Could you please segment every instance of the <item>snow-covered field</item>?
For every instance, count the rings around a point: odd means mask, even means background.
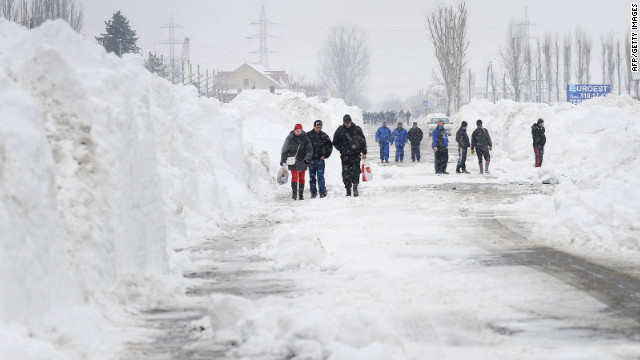
[[[361,199],[345,199],[343,195],[337,153],[327,161],[327,180],[330,196],[320,202],[294,203],[282,195],[291,189],[274,183],[280,148],[287,134],[298,121],[309,131],[315,119],[322,119],[330,137],[347,112],[361,125],[361,111],[333,98],[328,103],[290,93],[244,92],[229,105],[198,97],[194,88],[173,86],[145,71],[139,57],[117,58],[70,30],[64,22],[53,22],[29,31],[0,19],[0,321],[0,353],[3,359],[116,359],[125,341],[145,335],[130,319],[138,310],[168,307],[178,302],[186,286],[180,275],[193,264],[177,250],[224,232],[222,224],[242,221],[257,208],[271,208],[283,223],[275,226],[267,244],[252,251],[273,259],[277,271],[290,268],[341,269],[344,279],[353,279],[320,296],[301,297],[296,305],[285,299],[266,299],[256,302],[219,293],[211,297],[212,319],[223,313],[256,320],[247,339],[259,346],[277,331],[291,335],[288,345],[315,354],[331,351],[335,359],[403,358],[401,334],[384,323],[388,309],[374,301],[392,295],[403,301],[419,295],[438,300],[422,288],[424,277],[436,284],[452,279],[442,274],[466,266],[454,257],[451,263],[436,264],[443,272],[408,278],[398,286],[374,291],[368,285],[392,286],[393,281],[358,281],[362,277],[392,278],[402,272],[380,272],[375,262],[391,263],[404,271],[433,269],[435,265],[389,259],[384,251],[427,253],[429,246],[448,239],[448,232],[428,227],[439,220],[430,190],[420,190],[414,198],[381,196],[389,186],[436,185],[458,180],[453,174],[446,178],[406,168],[373,164],[375,181],[363,186]],[[490,205],[498,210],[527,213],[526,223],[533,223],[532,241],[584,254],[593,253],[632,259],[639,255],[640,205],[640,103],[625,96],[594,99],[577,106],[478,101],[465,106],[452,118],[455,124],[482,119],[493,137],[492,179],[475,174],[464,180],[471,183],[538,183],[549,178],[556,186],[518,202],[504,201]],[[456,306],[431,311],[436,316],[475,304],[468,294],[478,292],[481,304],[490,304],[495,291],[471,281],[446,297]],[[543,168],[534,169],[529,126],[540,117],[546,119],[547,143]],[[231,338],[248,334],[231,325],[213,321],[211,326]],[[389,224],[381,217],[374,227],[365,224],[374,212],[389,211]],[[453,334],[462,330],[454,320],[449,341],[471,338]],[[389,243],[390,239],[407,239],[408,248]],[[373,250],[359,256],[351,252],[369,245]],[[346,326],[315,326],[319,319]],[[498,354],[508,358],[515,354],[512,347]],[[483,207],[482,196],[476,196],[474,206]],[[475,171],[474,158],[469,156],[468,169]],[[316,239],[322,239],[325,250],[319,252]],[[600,304],[588,302],[587,309],[597,310]],[[466,207],[449,203],[462,213]],[[409,291],[403,298],[393,291]],[[429,240],[419,243],[416,233]]]

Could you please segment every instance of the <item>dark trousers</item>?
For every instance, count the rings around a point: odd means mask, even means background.
[[[438,149],[435,155],[436,159],[436,173],[442,173],[446,171],[448,160],[448,149],[445,147],[440,147],[436,148]]]
[[[346,156],[341,154],[342,170],[342,174],[343,182],[346,188],[350,188],[354,184],[359,184],[359,176],[361,172],[360,167],[360,163],[361,159],[360,155],[350,155]]]
[[[467,149],[466,147],[458,147],[458,156],[459,154],[458,162],[458,166],[462,169],[466,169]]]
[[[420,161],[420,144],[413,144],[412,142],[411,147],[411,159]]]
[[[319,190],[322,194],[322,192],[326,191],[325,181],[324,174],[325,168],[325,164],[324,160],[312,160],[309,164],[310,186],[310,191],[312,195],[317,194],[316,182],[318,185]]]
[[[476,153],[478,158],[478,163],[481,164],[483,164],[482,163],[483,156],[487,164],[491,163],[490,162],[490,153],[488,149],[484,150],[476,149]]]
[[[534,145],[533,148],[534,148],[535,158],[535,167],[541,167],[543,160],[544,146],[538,145]]]

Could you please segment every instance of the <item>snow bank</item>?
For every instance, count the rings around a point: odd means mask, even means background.
[[[209,305],[210,325],[217,343],[236,344],[238,356],[272,354],[287,358],[308,359],[368,359],[404,359],[400,338],[390,324],[382,321],[379,313],[334,303],[318,304],[317,299],[300,297],[294,300],[269,297],[253,301],[239,296],[223,294],[212,294]]]
[[[266,244],[260,246],[256,253],[265,258],[273,259],[276,263],[276,269],[294,268],[322,264],[326,259],[326,254],[316,230],[312,227],[308,228],[301,228],[299,224],[283,224],[276,227],[271,238]]]
[[[558,183],[550,198],[543,195],[530,196],[515,206],[532,213],[534,221],[539,223],[535,236],[542,240],[557,244],[569,245],[584,250],[615,251],[625,250],[640,251],[638,232],[640,228],[640,207],[633,204],[640,204],[640,120],[640,102],[627,96],[611,96],[589,100],[578,105],[566,103],[550,105],[543,104],[521,103],[505,100],[493,104],[487,101],[475,101],[464,107],[453,118],[457,128],[463,119],[469,123],[469,134],[473,130],[477,119],[482,119],[485,127],[490,130],[493,142],[492,166],[505,181],[522,178],[540,181],[549,179]],[[542,168],[535,170],[530,126],[539,118],[544,118],[547,140]]]
[[[224,108],[218,101],[198,98],[195,88],[174,86],[144,70],[139,56],[118,58],[74,32],[62,21],[51,22],[30,31],[0,19],[0,208],[0,330],[12,323],[45,342],[65,336],[79,318],[114,322],[112,305],[128,298],[115,290],[124,279],[128,293],[134,293],[132,282],[138,281],[142,290],[148,278],[166,273],[169,267],[178,270],[183,260],[169,249],[214,232],[229,213],[239,217],[254,199],[255,184],[268,184],[267,160],[246,151],[243,140],[242,121],[237,113]],[[94,352],[96,345],[118,342],[118,336],[99,326],[90,326],[54,345],[73,357],[112,358],[118,346],[106,346],[106,351]],[[19,347],[20,341],[2,346]]]

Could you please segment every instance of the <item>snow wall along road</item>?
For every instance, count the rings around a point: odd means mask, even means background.
[[[640,137],[640,102],[626,95],[591,99],[580,104],[560,103],[555,104],[519,103],[509,100],[502,100],[494,104],[485,100],[475,100],[464,106],[452,118],[457,129],[462,120],[467,120],[469,135],[476,127],[476,119],[483,119],[483,124],[491,133],[493,143],[492,166],[503,181],[540,181],[551,178],[557,184],[550,195],[531,195],[514,207],[524,211],[535,212],[535,217],[526,220],[539,223],[533,235],[536,239],[555,246],[570,247],[579,251],[637,255],[640,250],[640,206]],[[532,146],[531,127],[540,118],[544,118],[547,141],[542,168],[534,169],[534,155]],[[473,170],[477,168],[477,158],[471,155],[466,164]]]
[[[189,219],[206,218],[212,227],[230,210],[242,209],[252,198],[249,177],[267,183],[269,174],[259,158],[245,152],[240,116],[224,110],[217,100],[198,98],[195,88],[174,86],[146,71],[139,56],[118,58],[72,31],[65,22],[55,21],[30,31],[0,19],[0,177],[0,324],[17,323],[36,333],[47,315],[77,305],[115,302],[109,294],[118,281],[132,274],[158,275],[177,263],[167,248],[188,238]]]

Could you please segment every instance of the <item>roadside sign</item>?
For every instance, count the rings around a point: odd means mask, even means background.
[[[598,97],[605,96],[610,93],[611,87],[609,84],[579,84],[575,85],[567,85],[567,101],[573,104],[577,104],[585,100],[592,98]]]

